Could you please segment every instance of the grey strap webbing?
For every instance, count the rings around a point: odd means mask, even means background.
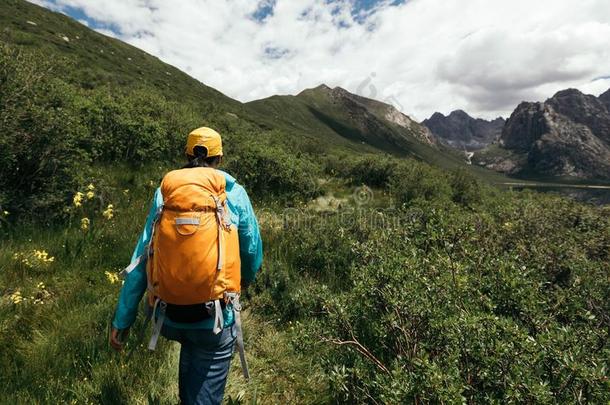
[[[218,299],[214,301],[215,313],[214,323],[213,330],[213,334],[217,334],[221,332],[224,326],[224,318],[222,309],[219,298]]]
[[[154,235],[156,224],[163,210],[163,204],[155,211],[155,216],[152,223],[151,237],[142,254],[137,257],[125,268],[119,273],[119,277],[126,277],[130,273],[144,260],[148,258],[152,254],[152,250],[150,250]]]
[[[222,243],[223,237],[222,233],[223,229],[224,220],[223,215],[223,207],[221,202],[218,197],[213,196],[214,201],[216,206],[216,216],[218,224],[218,252],[217,271],[221,271],[223,264],[223,258],[224,252]]]
[[[250,377],[249,372],[247,361],[245,354],[242,326],[241,317],[241,311],[236,310],[234,311],[235,317],[235,322],[237,335],[236,338],[236,343],[238,350],[240,358],[242,369],[243,374],[245,379],[249,380]]]
[[[157,299],[153,308],[152,318],[153,324],[153,331],[149,342],[148,349],[154,351],[156,348],[157,343],[165,318],[166,309],[167,305],[166,303],[157,298]],[[159,305],[160,310],[159,317],[155,319],[157,305]]]
[[[225,296],[232,305],[235,318],[236,335],[236,343],[240,359],[241,364],[244,377],[247,381],[250,377],[247,361],[245,354],[245,350],[244,345],[242,324],[241,319],[241,311],[242,307],[239,298],[239,294],[234,292],[225,292]]]
[[[120,277],[125,277],[135,269],[148,255],[147,248],[144,253],[139,256],[133,261],[127,267],[122,270],[119,274]]]
[[[176,218],[175,221],[175,225],[200,225],[200,219],[198,218]]]

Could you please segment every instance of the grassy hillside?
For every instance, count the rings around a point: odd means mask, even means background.
[[[4,0],[1,5],[0,22],[0,38],[3,42],[16,45],[25,49],[42,51],[45,58],[54,61],[65,59],[64,69],[56,73],[69,82],[88,89],[100,86],[154,87],[170,99],[182,102],[209,103],[226,108],[239,108],[240,103],[201,83],[179,70],[136,48],[120,41],[97,33],[68,17],[21,0]]]
[[[257,120],[269,126],[311,140],[307,146],[314,152],[320,152],[326,149],[346,150],[351,153],[364,154],[380,151],[399,157],[410,157],[449,170],[462,168],[471,172],[476,176],[488,182],[499,183],[505,181],[505,176],[477,166],[467,166],[463,156],[450,148],[430,142],[429,135],[424,127],[401,114],[391,106],[377,101],[351,94],[340,88],[331,89],[323,84],[315,88],[305,90],[296,96],[275,96],[247,103],[245,107],[257,114]],[[401,126],[387,117],[392,113],[397,114],[405,121]]]
[[[266,117],[270,125],[280,125],[284,128],[293,132],[306,134],[325,143],[346,145],[356,152],[364,153],[373,151],[368,145],[399,156],[417,156],[423,159],[432,157],[440,152],[433,147],[425,145],[417,137],[420,128],[406,129],[392,124],[384,118],[382,112],[363,102],[356,102],[352,98],[358,97],[337,89],[331,89],[324,85],[306,90],[295,96],[276,96],[247,103],[249,108],[259,113],[261,117]]]
[[[149,79],[111,59],[99,64],[60,60],[72,49],[80,62],[87,48],[66,48],[67,41],[27,31],[47,25],[57,35],[74,28],[86,31],[78,37],[105,42],[129,53],[137,50],[95,34],[59,15],[22,2],[7,1],[0,6],[3,25],[0,52],[0,270],[0,403],[137,403],[168,404],[177,403],[177,344],[162,341],[156,353],[148,353],[137,340],[142,318],[135,323],[126,353],[116,354],[107,345],[108,328],[120,287],[116,272],[126,264],[142,226],[154,191],[164,173],[182,164],[185,133],[200,125],[214,126],[224,135],[227,158],[223,167],[247,188],[258,216],[265,245],[264,268],[245,296],[245,331],[252,381],[244,382],[235,359],[227,390],[227,403],[607,403],[610,399],[610,213],[607,207],[594,207],[537,193],[501,191],[487,185],[460,164],[444,169],[410,157],[390,155],[345,138],[311,114],[312,102],[339,124],[358,130],[358,124],[320,100],[280,99],[274,106],[278,118],[246,108],[185,76],[164,73],[168,67],[150,56]],[[87,85],[88,71],[106,76]],[[183,77],[188,97],[175,90]],[[170,89],[159,89],[156,80],[169,80]]]

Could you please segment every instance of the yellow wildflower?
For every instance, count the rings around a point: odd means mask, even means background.
[[[9,298],[12,302],[14,304],[19,304],[24,301],[25,301],[25,298],[23,298],[20,291],[18,290],[17,290],[9,296]]]
[[[9,212],[5,210],[4,209],[3,214],[4,216],[8,216],[9,214]]]
[[[87,190],[91,191],[95,190],[95,187],[92,183],[87,186]]]
[[[27,267],[31,268],[38,267],[45,267],[50,263],[54,262],[55,258],[51,256],[44,250],[39,250],[35,249],[28,253],[23,252],[13,253],[13,259],[21,263]]]
[[[111,284],[114,284],[119,281],[119,277],[117,273],[113,273],[108,271],[105,271],[105,274],[108,280]]]
[[[130,190],[128,189],[124,189],[123,192],[124,195],[128,195]]]
[[[110,220],[112,219],[114,215],[113,208],[113,204],[109,204],[106,209],[107,210],[104,210],[102,215],[108,220]]]
[[[39,262],[46,263],[52,262],[54,261],[54,257],[50,256],[49,255],[45,250],[35,250],[33,251],[33,255]]]
[[[85,217],[81,219],[81,229],[85,231],[88,230],[90,223],[90,222],[89,218]]]
[[[75,207],[80,207],[82,204],[82,200],[84,195],[82,192],[78,192],[74,195],[73,199],[73,203]]]
[[[87,199],[89,199],[90,200],[94,198],[95,195],[93,191],[89,191],[86,193]]]

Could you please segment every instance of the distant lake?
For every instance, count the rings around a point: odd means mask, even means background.
[[[557,194],[563,196],[582,202],[586,202],[596,205],[610,205],[610,185],[602,184],[575,184],[553,183],[541,183],[529,182],[509,181],[511,182],[499,183],[502,186],[515,190],[532,189],[541,192]]]

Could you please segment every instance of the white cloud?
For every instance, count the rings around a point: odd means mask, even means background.
[[[260,23],[251,17],[258,2],[247,0],[107,0],[100,2],[85,0],[55,0],[54,8],[66,6],[81,8],[90,18],[119,29],[117,37],[143,49],[180,68],[207,84],[243,102],[276,94],[294,94],[305,88],[324,83],[393,102],[420,121],[435,111],[447,112],[460,108],[478,116],[489,117],[508,115],[521,100],[543,100],[562,88],[573,87],[597,94],[608,88],[609,80],[591,80],[610,75],[610,3],[606,0],[433,0],[411,0],[399,7],[383,4],[361,24],[352,17],[350,0],[342,0],[329,4],[324,0],[277,0],[273,14]]]

